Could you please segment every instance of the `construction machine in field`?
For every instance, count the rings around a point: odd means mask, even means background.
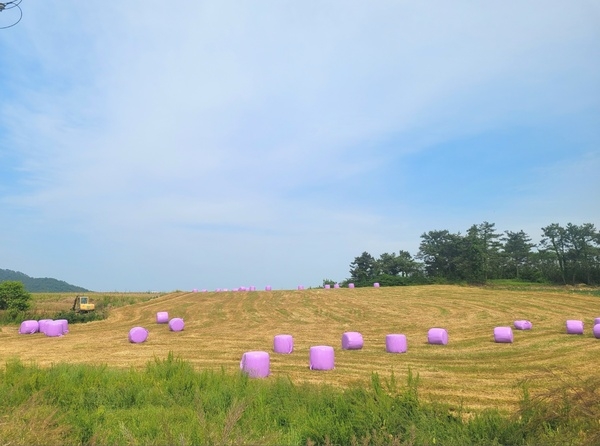
[[[72,310],[78,313],[86,313],[95,310],[95,304],[90,303],[88,296],[77,296],[74,301]]]

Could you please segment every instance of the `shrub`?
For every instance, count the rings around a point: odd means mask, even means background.
[[[31,296],[26,290],[22,282],[16,281],[6,281],[1,283],[0,284],[0,310],[7,310],[15,312],[25,311],[29,309]]]

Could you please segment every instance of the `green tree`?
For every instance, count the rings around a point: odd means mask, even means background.
[[[501,239],[504,241],[503,250],[504,257],[506,262],[507,272],[512,277],[520,280],[522,269],[529,264],[532,254],[531,250],[536,244],[531,243],[531,239],[522,229],[519,232],[505,231],[505,236]],[[514,277],[512,274],[514,271]]]
[[[26,290],[22,282],[16,281],[7,281],[0,283],[0,310],[8,310],[25,311],[29,309],[31,296]]]
[[[587,223],[580,226],[568,223],[566,227],[566,233],[570,249],[570,253],[569,257],[573,265],[571,276],[573,284],[579,281],[589,284],[593,283],[593,273],[600,246],[597,241],[598,237],[598,232],[593,224]]]
[[[355,284],[357,286],[366,286],[377,274],[377,262],[372,255],[365,251],[360,255],[362,256],[355,257],[354,261],[350,264],[350,271],[351,279]]]
[[[426,274],[431,278],[435,279],[458,280],[462,278],[457,267],[457,262],[460,256],[462,239],[461,234],[452,234],[447,230],[430,231],[421,235],[422,239],[417,257],[423,261]]]
[[[501,244],[499,240],[501,235],[495,232],[495,224],[485,221],[478,225],[473,225],[469,230],[468,237],[473,243],[478,256],[480,256],[481,265],[479,265],[481,273],[481,277],[484,282],[491,278],[497,276],[498,266],[499,268],[500,250]]]
[[[566,228],[554,223],[542,229],[544,237],[541,241],[542,249],[553,253],[559,269],[562,283],[566,285],[569,280],[574,286],[577,282],[594,283],[594,277],[598,277],[599,273],[598,259],[600,255],[600,235],[593,224],[587,223],[580,226],[568,223]]]
[[[377,261],[377,275],[384,274],[386,275],[395,276],[399,274],[399,267],[395,253],[383,253]]]
[[[555,254],[563,284],[567,283],[566,279],[568,266],[567,267],[568,259],[568,243],[565,229],[556,223],[550,225],[542,228],[544,239],[543,237],[540,243],[543,250],[550,251]]]

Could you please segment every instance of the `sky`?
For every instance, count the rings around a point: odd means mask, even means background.
[[[163,2],[132,0],[126,2],[22,1],[23,18],[16,26],[0,30],[0,268],[19,271],[33,277],[51,277],[96,291],[160,291],[272,286],[276,290],[320,285],[325,278],[340,281],[349,277],[350,263],[365,250],[374,256],[404,250],[416,256],[423,232],[442,229],[463,233],[474,224],[493,222],[498,233],[523,230],[536,242],[541,238],[541,228],[553,223],[600,224],[600,2],[596,0],[471,1],[341,0],[291,2],[287,0]],[[0,28],[9,19],[7,10],[0,12]]]

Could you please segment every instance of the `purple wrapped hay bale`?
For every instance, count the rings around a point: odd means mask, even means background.
[[[596,339],[600,339],[600,323],[596,324],[595,324],[593,328],[593,334]]]
[[[62,324],[63,330],[63,334],[67,334],[69,332],[68,325],[68,320],[66,319],[58,319],[54,321]]]
[[[46,324],[44,333],[49,337],[56,337],[63,336],[63,325],[61,322],[55,321],[51,321]]]
[[[20,324],[19,333],[20,334],[33,334],[38,332],[39,330],[39,322],[35,320],[25,320]]]
[[[448,341],[448,334],[446,330],[442,328],[431,328],[428,332],[428,343],[430,344],[443,345],[447,345]]]
[[[514,321],[514,325],[515,329],[522,330],[531,330],[532,328],[532,324],[530,321],[526,320],[516,320],[518,321]]]
[[[129,332],[128,338],[130,343],[141,343],[146,341],[148,336],[148,332],[145,328],[141,327],[137,326],[139,327],[133,327]]]
[[[407,352],[407,337],[403,334],[387,334],[386,337],[386,351],[390,353],[403,353]]]
[[[356,287],[355,286],[354,283],[349,283],[348,286],[348,288],[352,289]]]
[[[600,317],[594,319],[594,324],[593,324],[594,326],[600,324]]]
[[[297,289],[300,290],[304,290],[304,286],[302,285],[298,285]]]
[[[159,324],[163,324],[168,323],[169,319],[169,315],[168,312],[157,312],[156,315],[156,322]]]
[[[272,286],[271,285],[267,285],[266,287],[265,285],[265,291],[270,291],[272,290]]]
[[[330,284],[325,284],[324,287],[324,289],[330,289],[331,288]]]
[[[39,322],[36,320],[24,320],[20,325],[18,332],[20,334],[33,334],[38,332],[39,330]]]
[[[268,353],[263,351],[250,351],[243,354],[240,364],[240,369],[251,378],[261,378],[268,377],[270,373],[270,358]]]
[[[54,322],[53,321],[52,319],[42,319],[40,320],[39,321],[39,332],[41,333],[45,333],[46,329],[46,328],[50,322]]]
[[[376,288],[379,288],[380,286],[380,284],[376,282],[377,283],[375,283],[372,285]]]
[[[183,330],[185,325],[183,319],[181,318],[172,318],[169,322],[168,324],[171,331],[177,331],[175,332],[181,331]]]
[[[511,327],[507,326],[494,327],[494,339],[496,343],[513,343],[513,333]]]
[[[334,351],[333,347],[329,346],[311,346],[309,352],[309,368],[312,370],[330,370],[334,369]]]
[[[363,345],[363,338],[361,333],[357,332],[345,332],[342,336],[342,349],[347,350],[355,350],[362,349]]]
[[[584,325],[583,321],[579,320],[567,320],[566,323],[566,330],[567,334],[583,334],[584,330]]]
[[[340,287],[339,283],[335,283],[334,285],[334,289],[336,289],[340,288]]]
[[[284,354],[292,354],[294,346],[293,337],[287,334],[282,334],[274,336],[274,352]]]

